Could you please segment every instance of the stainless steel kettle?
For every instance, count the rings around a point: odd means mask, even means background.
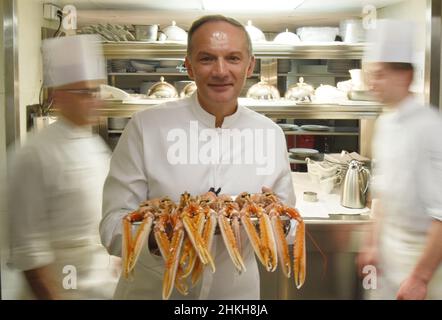
[[[342,186],[341,195],[341,205],[345,207],[352,208],[364,208],[365,206],[370,174],[368,169],[364,167],[361,163],[355,160],[351,160],[348,167]]]

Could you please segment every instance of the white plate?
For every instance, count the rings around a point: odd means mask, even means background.
[[[300,128],[307,131],[329,131],[331,128],[329,126],[317,125],[302,125]]]
[[[303,148],[290,148],[289,151],[290,152],[295,156],[298,157],[306,157],[313,156],[319,154],[319,151],[315,149]]]
[[[282,124],[277,124],[285,131],[289,131],[293,130],[294,131],[299,129],[299,126],[292,124],[288,124],[280,123]]]

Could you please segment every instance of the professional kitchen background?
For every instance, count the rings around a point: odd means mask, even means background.
[[[424,101],[429,102],[440,109],[440,31],[441,1],[423,0],[341,0],[329,1],[313,0],[297,1],[292,7],[282,8],[291,1],[253,1],[253,7],[246,1],[237,1],[229,7],[210,7],[214,3],[223,4],[229,1],[179,0],[130,0],[126,1],[106,0],[55,1],[50,2],[60,7],[71,4],[77,8],[78,28],[84,32],[90,26],[109,23],[127,27],[136,37],[136,25],[158,24],[160,30],[173,24],[187,31],[194,19],[207,13],[222,13],[236,18],[246,25],[250,19],[254,26],[263,31],[269,44],[277,34],[286,30],[294,32],[301,27],[342,27],[342,22],[362,18],[364,6],[375,6],[378,18],[398,18],[416,21],[416,65],[413,91]],[[40,102],[42,74],[40,46],[43,38],[51,36],[58,26],[58,21],[45,19],[44,0],[5,0],[0,3],[1,31],[0,70],[0,111],[5,115],[0,117],[0,175],[1,299],[14,299],[21,278],[7,266],[8,251],[5,191],[7,149],[15,140],[25,141],[28,131],[36,128],[30,121],[34,115],[31,106]],[[364,233],[364,222],[338,221],[325,225],[317,221],[309,224],[308,228],[327,255],[328,264],[324,274],[322,257],[312,245],[309,249],[308,273],[318,276],[308,278],[306,287],[299,293],[277,273],[262,276],[262,298],[272,299],[321,298],[350,299],[362,297],[360,285],[354,271],[354,258],[357,251],[359,235]],[[347,128],[347,133],[335,134],[287,134],[288,147],[306,147],[319,148],[323,152],[337,152],[342,148],[370,157],[370,128],[383,107],[372,103],[363,103],[353,110],[351,104],[326,110],[320,107],[312,109],[304,105],[295,112],[285,105],[260,100],[255,103],[256,109],[282,124],[295,125],[313,124]],[[254,46],[260,61],[246,90],[263,78],[275,84],[283,97],[290,84],[296,83],[301,75],[316,88],[321,84],[336,86],[338,82],[350,80],[348,69],[359,69],[364,43],[358,40],[336,53],[332,47],[321,49],[313,48],[313,53],[304,51],[298,55],[286,48],[279,52],[274,47]],[[166,47],[149,55],[150,47],[140,44],[127,51],[124,43],[108,43],[105,49],[109,75],[108,83],[134,95],[146,93],[149,86],[159,81],[161,75],[176,87],[185,84],[186,76],[167,69],[176,68],[183,57],[184,47],[178,45],[178,54]],[[102,122],[96,130],[107,140],[111,148],[115,145],[127,119],[131,113],[143,108],[143,103],[133,102],[128,106],[122,104],[121,100],[109,102],[107,110],[101,110]],[[146,72],[137,75],[136,62],[143,58],[163,62],[161,72]],[[295,172],[306,168],[294,159],[292,168]],[[337,114],[342,110],[348,110],[345,114]],[[136,54],[136,49],[142,49],[141,54]],[[314,137],[315,142],[305,137]],[[154,63],[148,67],[159,67]],[[316,110],[313,116],[311,110]]]

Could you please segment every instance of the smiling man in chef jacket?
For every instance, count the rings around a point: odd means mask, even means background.
[[[11,160],[9,194],[9,201],[11,248],[11,262],[18,269],[23,271],[36,299],[108,299],[112,297],[115,288],[117,276],[112,274],[115,259],[111,258],[100,243],[98,229],[101,216],[102,189],[109,165],[110,154],[107,147],[100,137],[92,133],[91,123],[99,102],[96,97],[99,85],[105,81],[104,60],[98,40],[94,35],[80,35],[44,40],[42,47],[44,74],[44,85],[51,90],[53,105],[59,112],[56,122],[28,138],[25,144],[16,153]]]
[[[194,22],[189,31],[186,64],[189,76],[195,81],[198,90],[191,97],[163,104],[138,113],[133,116],[122,135],[112,157],[110,171],[104,187],[103,218],[100,227],[102,241],[112,255],[121,255],[122,231],[122,217],[136,209],[143,200],[168,196],[177,203],[183,192],[187,191],[193,195],[202,195],[212,188],[228,195],[237,195],[242,192],[259,193],[263,186],[270,187],[286,204],[295,205],[294,195],[284,133],[273,121],[238,104],[238,98],[247,78],[252,74],[255,63],[250,39],[244,27],[237,21],[221,16],[206,16]],[[212,249],[216,267],[214,275],[206,268],[201,281],[185,297],[174,291],[171,299],[260,299],[260,283],[257,263],[249,241],[243,240],[243,257],[247,271],[240,274],[236,271],[220,235],[216,235]],[[143,249],[135,267],[133,282],[121,277],[114,298],[123,299],[161,299],[164,265],[163,258],[147,248]],[[247,237],[244,233],[242,239]]]
[[[375,287],[367,288],[375,299],[442,299],[442,123],[442,118],[436,108],[422,105],[413,95],[409,89],[413,79],[413,25],[409,22],[389,20],[377,21],[377,27],[369,37],[371,45],[367,51],[364,61],[369,87],[376,97],[389,108],[389,112],[379,118],[376,124],[373,145],[373,156],[375,175],[373,186],[373,212],[376,218],[374,229],[359,257],[360,268],[371,265],[376,267],[377,280]]]

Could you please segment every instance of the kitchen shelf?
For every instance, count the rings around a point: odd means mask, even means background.
[[[315,104],[308,104],[277,106],[270,102],[266,105],[256,106],[247,105],[247,107],[272,119],[370,119],[375,120],[383,111],[383,105],[367,105],[363,104],[359,105]],[[153,99],[151,100],[146,99],[142,100],[123,101],[119,100],[108,100],[103,102],[102,106],[98,109],[98,113],[104,117],[129,117],[136,112],[146,109],[167,101],[172,101],[176,99],[169,99],[161,101],[160,99]],[[310,135],[314,131],[308,131]]]
[[[108,76],[183,76],[188,77],[188,73],[186,72],[110,72],[109,71]],[[258,77],[261,75],[257,73],[252,73],[251,77]]]
[[[285,135],[310,135],[331,136],[357,136],[359,135],[359,131],[354,128],[344,127],[331,127],[331,129],[326,131],[316,131],[297,129],[299,130],[284,130]]]
[[[115,72],[112,72],[108,73],[108,76],[183,76],[187,77],[189,75],[185,72],[141,72],[131,73]]]
[[[278,77],[324,77],[346,77],[350,78],[351,77],[349,73],[303,73],[293,73],[290,72],[286,73],[278,73]]]
[[[345,44],[341,42],[323,43],[308,43],[293,45],[283,45],[270,43],[254,43],[253,46],[254,55],[258,58],[317,59],[362,59],[365,46],[364,44]],[[165,43],[128,41],[126,42],[107,42],[103,43],[104,56],[109,59],[183,59],[186,55],[186,43]]]

